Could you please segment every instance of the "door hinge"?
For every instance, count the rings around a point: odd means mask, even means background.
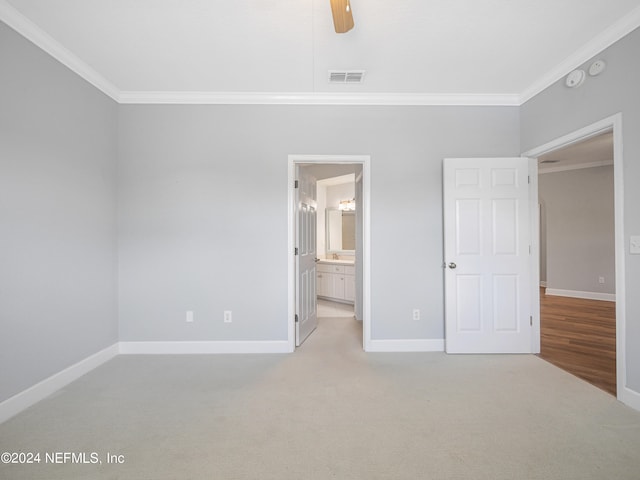
[[[528,176],[528,184],[532,183],[530,181],[530,176]]]
[[[295,314],[295,323],[299,323],[299,319],[297,314]]]
[[[299,184],[298,180],[295,180],[294,183],[294,188],[297,188],[295,189],[299,188]]]
[[[294,250],[294,255],[298,255],[298,247],[295,247]]]
[[[529,245],[529,255],[531,255],[531,245]]]
[[[530,318],[530,326],[533,326],[533,319],[531,315]]]

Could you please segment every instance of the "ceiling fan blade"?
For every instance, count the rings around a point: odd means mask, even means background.
[[[354,24],[352,12],[350,4],[350,0],[330,0],[333,18],[335,33],[346,33],[354,27]]]

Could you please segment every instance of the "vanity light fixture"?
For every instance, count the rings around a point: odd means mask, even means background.
[[[355,198],[353,199],[349,199],[340,201],[339,206],[339,210],[346,211],[354,211],[355,209]]]

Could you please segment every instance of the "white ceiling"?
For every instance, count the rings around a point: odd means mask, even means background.
[[[355,174],[360,171],[361,166],[357,164],[320,164],[315,163],[311,164],[303,164],[306,172],[312,175],[316,180],[324,182],[325,187],[326,186],[341,184],[355,181]]]
[[[541,156],[538,159],[540,173],[547,173],[600,166],[609,165],[613,165],[614,159],[613,133],[609,131],[556,150]]]
[[[363,97],[363,102],[396,103],[428,103],[519,104],[640,25],[640,0],[351,0],[355,24],[353,31],[340,35],[333,30],[329,0],[0,0],[0,19],[12,26],[116,99],[124,102],[159,99],[229,99],[265,99],[330,103],[341,96]],[[366,69],[365,82],[360,85],[329,85],[326,72],[331,69]]]

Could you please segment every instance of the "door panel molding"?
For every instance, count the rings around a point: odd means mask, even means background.
[[[295,346],[300,346],[305,340],[317,327],[317,311],[316,283],[317,275],[316,271],[317,247],[316,223],[317,185],[316,178],[309,174],[304,167],[297,165],[296,181],[298,186],[295,190],[296,196],[296,225],[295,230],[298,252],[295,256],[297,285],[296,292],[296,308],[297,322],[295,322],[296,330]]]

